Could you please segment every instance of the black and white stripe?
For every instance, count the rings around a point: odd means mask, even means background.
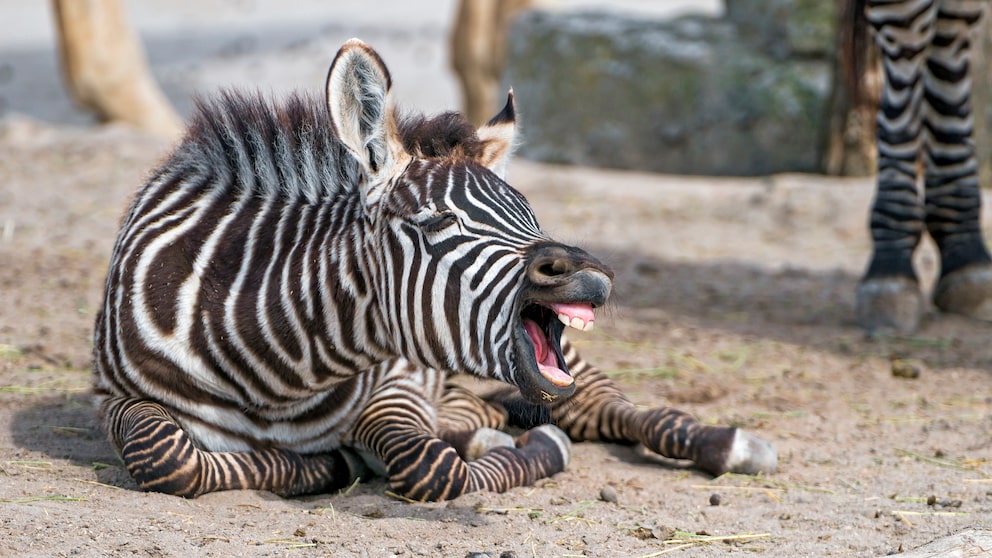
[[[878,156],[878,186],[870,220],[874,251],[858,292],[858,320],[870,333],[910,332],[916,329],[923,306],[911,257],[925,229],[935,241],[941,256],[941,276],[934,293],[934,303],[941,309],[992,321],[992,261],[982,238],[979,219],[981,202],[972,132],[970,57],[972,33],[986,8],[986,0],[857,0],[853,14],[864,16],[874,29],[883,64],[885,80],[877,120]],[[918,185],[918,166],[922,160],[924,171],[922,197]]]

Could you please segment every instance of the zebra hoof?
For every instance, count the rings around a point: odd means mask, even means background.
[[[916,280],[908,277],[881,277],[863,280],[858,286],[856,294],[856,312],[858,325],[870,336],[907,335],[917,331],[923,311],[923,299]]]
[[[465,458],[470,461],[477,459],[490,450],[497,447],[515,447],[515,442],[513,437],[509,434],[495,429],[487,428],[480,428],[472,435],[467,444]]]
[[[959,314],[983,321],[992,321],[992,264],[983,263],[967,266],[941,277],[935,288],[933,299],[936,306],[944,312]]]
[[[522,449],[528,446],[538,443],[550,449],[555,448],[560,459],[560,466],[556,472],[564,469],[570,461],[572,456],[572,443],[568,436],[558,427],[550,424],[546,424],[531,429],[527,431],[517,439],[516,443],[517,447]]]
[[[726,467],[726,472],[754,475],[764,473],[768,474],[776,472],[777,466],[777,452],[769,443],[745,431],[737,429],[727,460]]]

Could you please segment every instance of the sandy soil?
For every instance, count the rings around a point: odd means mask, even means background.
[[[537,485],[500,494],[471,494],[447,504],[410,504],[387,497],[382,481],[355,487],[346,493],[285,500],[260,491],[219,493],[192,500],[136,491],[96,424],[88,390],[91,328],[117,223],[129,195],[168,146],[121,128],[68,129],[8,118],[0,135],[0,556],[466,556],[475,551],[495,556],[710,556],[747,552],[776,556],[873,556],[910,549],[949,533],[992,524],[992,325],[932,314],[915,338],[866,341],[852,323],[854,287],[868,252],[864,222],[871,193],[870,181],[781,176],[755,180],[672,177],[515,163],[509,178],[527,195],[546,229],[559,238],[586,246],[618,269],[615,301],[592,333],[572,335],[588,358],[615,376],[639,404],[673,404],[707,421],[745,426],[774,443],[780,454],[780,472],[766,478],[707,477],[683,465],[642,456],[636,449],[579,443],[569,470]],[[920,271],[929,276],[936,266],[932,250],[919,256]],[[604,486],[617,491],[616,504],[599,498]]]

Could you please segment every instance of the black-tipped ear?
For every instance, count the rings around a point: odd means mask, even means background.
[[[357,39],[351,39],[344,44],[338,52],[329,70],[326,84],[327,102],[335,132],[340,141],[356,158],[362,166],[367,176],[372,177],[391,171],[395,139],[393,135],[394,125],[389,107],[390,74],[378,53],[367,44]]]
[[[514,124],[516,119],[516,113],[513,89],[510,88],[507,95],[507,100],[503,109],[486,123],[486,126],[495,126],[501,124]]]
[[[516,127],[517,115],[514,100],[514,95],[512,89],[508,93],[507,102],[503,109],[484,126],[476,132],[483,145],[482,154],[479,158],[479,162],[493,171],[501,178],[505,178],[506,168],[513,150],[516,133]]]

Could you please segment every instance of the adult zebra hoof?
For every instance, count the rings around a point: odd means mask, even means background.
[[[745,431],[737,429],[726,464],[726,472],[754,475],[759,474],[770,474],[775,472],[777,468],[777,452],[769,443]]]
[[[935,288],[933,299],[936,306],[944,312],[954,313],[985,321],[992,321],[992,264],[982,263],[967,266],[950,273],[940,278]]]
[[[858,325],[870,336],[907,335],[916,331],[919,325],[923,309],[923,300],[917,281],[911,277],[893,276],[864,279],[859,285],[856,294],[856,313]]]

